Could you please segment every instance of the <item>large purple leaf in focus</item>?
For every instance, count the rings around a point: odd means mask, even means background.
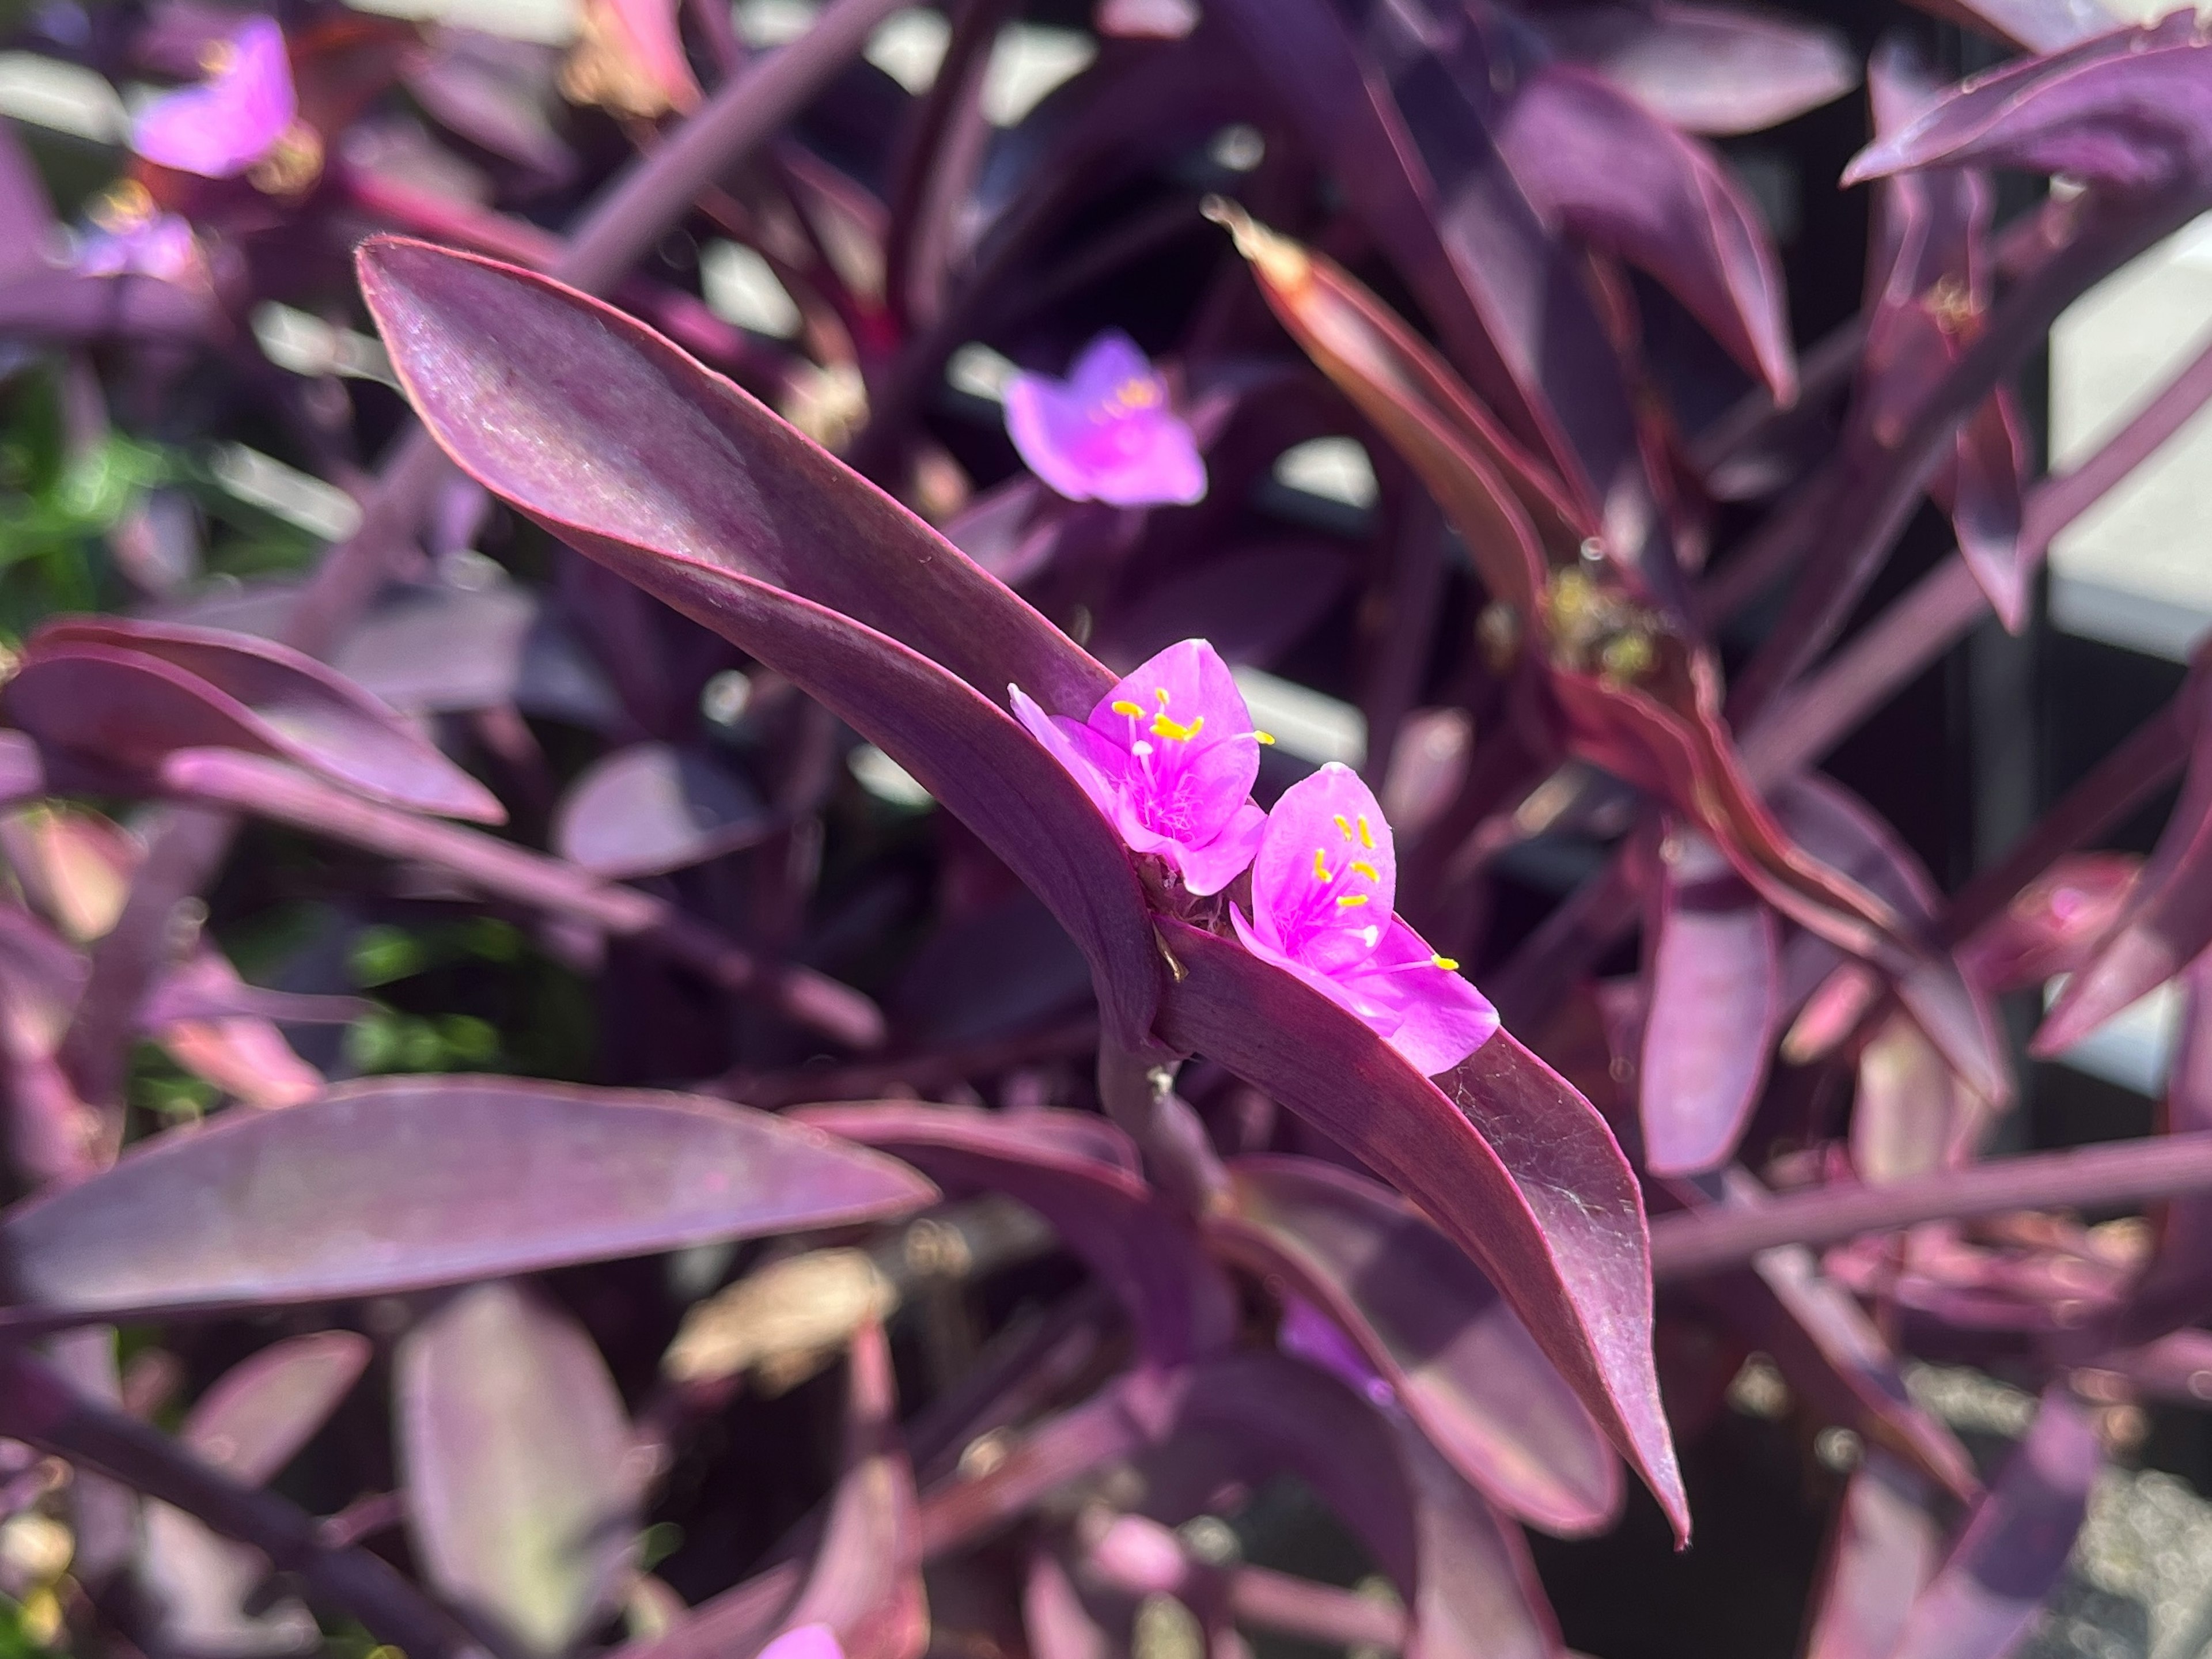
[[[1758,210],[1715,155],[1594,72],[1553,64],[1526,80],[1507,106],[1498,142],[1529,198],[1582,239],[1649,271],[1683,304],[1747,371],[1764,380],[1779,405],[1795,401],[1796,377],[1779,264]]]
[[[482,1077],[410,1077],[346,1085],[281,1114],[234,1114],[205,1128],[173,1131],[140,1143],[107,1170],[69,1189],[22,1201],[0,1217],[0,1260],[9,1291],[0,1325],[28,1328],[392,1293],[729,1239],[851,1224],[914,1210],[935,1196],[927,1182],[883,1157],[762,1114],[684,1097]]]
[[[1144,899],[1120,840],[1074,782],[1005,711],[1006,687],[1016,683],[1052,712],[1082,719],[1112,683],[1104,669],[935,532],[738,390],[623,314],[528,272],[413,243],[380,240],[360,254],[362,284],[405,388],[431,432],[468,473],[572,544],[778,669],[888,752],[982,838],[1042,896],[1090,957],[1109,1028],[1131,1044],[1142,1043],[1158,993],[1158,969]]]
[[[1224,1348],[1234,1331],[1235,1310],[1229,1285],[1189,1230],[1132,1170],[1130,1159],[1100,1160],[1085,1145],[1114,1126],[1073,1113],[1040,1112],[1009,1115],[955,1107],[891,1104],[801,1108],[789,1115],[850,1140],[890,1153],[948,1188],[998,1190],[1038,1212],[1124,1304],[1152,1362],[1170,1365]]]
[[[566,1651],[606,1608],[629,1571],[638,1530],[641,1496],[622,1400],[592,1338],[572,1316],[527,1286],[504,1280],[462,1290],[406,1334],[396,1355],[396,1432],[410,1530],[416,1560],[443,1597],[525,1652],[550,1655]]]
[[[1160,1029],[1169,1042],[1213,1058],[1318,1125],[1406,1194],[1483,1267],[1600,1425],[1652,1487],[1680,1534],[1687,1534],[1688,1513],[1652,1365],[1649,1240],[1638,1182],[1601,1115],[1565,1081],[1503,1030],[1435,1082],[1420,1076],[1362,1023],[1297,980],[1221,939],[1176,923],[1162,923],[1164,945],[1177,964],[1162,1003]]]
[[[1910,125],[1862,150],[1843,175],[1845,185],[1921,167],[1976,165],[2058,173],[2121,191],[2152,190],[2202,176],[2212,148],[2212,40],[2199,38],[2193,13],[2185,7],[2152,26],[2102,35],[2063,50],[2010,64],[1964,83]]]
[[[2045,1390],[2033,1426],[2004,1466],[1934,1580],[1914,1602],[1892,1659],[2002,1659],[2026,1633],[2060,1577],[2086,1513],[2089,1493],[2103,1461],[2089,1414],[2057,1382]]]
[[[1838,1508],[1813,1600],[1804,1659],[1891,1659],[1913,1599],[1934,1575],[1939,1559],[1940,1540],[1926,1482],[1887,1452],[1876,1447],[1851,1476]]]
[[[762,841],[773,832],[780,821],[749,784],[703,753],[647,741],[609,752],[587,768],[565,793],[555,815],[552,845],[562,856],[599,875],[617,879],[664,873],[703,862]]]
[[[1609,1446],[1522,1322],[1464,1252],[1395,1193],[1351,1171],[1315,1159],[1253,1156],[1231,1164],[1231,1206],[1212,1217],[1210,1229],[1225,1251],[1263,1276],[1275,1273],[1351,1334],[1425,1434],[1452,1466],[1509,1512],[1564,1535],[1602,1530],[1617,1515],[1623,1497],[1618,1462]]]
[[[881,1327],[871,1320],[855,1331],[850,1353],[844,1457],[828,1520],[806,1578],[780,1623],[786,1628],[825,1624],[836,1632],[846,1659],[915,1659],[929,1644],[930,1625],[921,1577],[921,1536],[914,1476],[897,1426],[896,1389],[889,1350]]]
[[[1677,828],[1661,843],[1658,878],[1655,884],[1656,927],[1648,927],[1650,951],[1650,1009],[1645,1021],[1638,1081],[1644,1164],[1656,1176],[1699,1173],[1717,1167],[1731,1155],[1758,1101],[1779,1021],[1779,929],[1774,916],[1703,836]]]
[[[1718,136],[1760,131],[1831,101],[1857,84],[1858,66],[1848,43],[1836,32],[1778,15],[1721,6],[1599,0],[1590,3],[1540,8],[1526,20],[1561,57],[1600,72],[1662,119],[1684,131]]]
[[[105,617],[78,617],[48,624],[32,637],[3,699],[10,720],[43,743],[124,767],[149,770],[175,750],[201,747],[238,748],[294,762],[371,798],[416,810],[488,823],[503,823],[505,811],[494,797],[374,698],[315,659],[273,642],[220,630]]]

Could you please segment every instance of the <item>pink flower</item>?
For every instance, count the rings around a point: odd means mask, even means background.
[[[1206,471],[1191,430],[1171,410],[1166,385],[1127,335],[1109,330],[1085,348],[1065,382],[1027,373],[1014,374],[1005,390],[1007,432],[1025,464],[1052,489],[1073,501],[1095,500],[1117,506],[1196,503],[1206,494]]]
[[[1252,870],[1253,921],[1231,908],[1231,920],[1247,949],[1296,975],[1362,1019],[1423,1074],[1433,1076],[1454,1066],[1490,1037],[1499,1024],[1494,1007],[1393,911],[1395,868],[1392,833],[1373,794],[1350,768],[1333,763],[1285,792],[1268,819]]]
[[[1218,892],[1253,861],[1266,816],[1249,798],[1258,769],[1258,747],[1271,739],[1256,732],[1227,665],[1206,641],[1193,639],[1163,650],[1112,689],[1084,722],[1048,715],[1017,687],[1008,687],[1014,714],[1079,782],[1133,851],[1159,854],[1175,866],[1189,892],[1201,896]]]
[[[80,274],[90,276],[144,276],[185,286],[204,285],[208,279],[205,262],[191,224],[182,217],[158,210],[143,186],[126,179],[106,191],[87,212],[90,228],[80,242],[71,266]]]
[[[134,122],[131,145],[137,154],[159,165],[210,178],[233,178],[276,157],[281,149],[314,142],[298,121],[296,96],[283,33],[276,22],[263,15],[248,19],[228,41],[211,47],[204,58],[210,76],[200,84],[167,94],[149,104]]]
[[[841,1643],[830,1625],[816,1623],[795,1627],[778,1636],[759,1652],[757,1659],[846,1659]]]

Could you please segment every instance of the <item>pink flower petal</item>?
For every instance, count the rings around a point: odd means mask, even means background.
[[[758,1654],[758,1659],[845,1659],[844,1651],[834,1631],[828,1625],[817,1623],[798,1626],[776,1637]]]
[[[1371,791],[1351,768],[1333,762],[1284,793],[1273,812],[1253,869],[1253,895],[1257,930],[1286,954],[1322,972],[1337,971],[1362,961],[1374,951],[1390,920],[1395,901],[1395,848],[1387,820]]]
[[[234,32],[224,50],[227,59],[204,83],[161,96],[146,107],[134,124],[131,144],[138,155],[161,165],[210,178],[229,178],[243,173],[270,154],[297,118],[296,96],[282,30],[273,20],[256,15]]]
[[[1024,372],[1012,377],[1004,397],[1008,434],[1027,466],[1055,491],[1073,501],[1097,500],[1114,505],[1191,504],[1203,499],[1206,489],[1204,464],[1189,427],[1171,411],[1167,386],[1127,335],[1110,330],[1085,349],[1065,382]]]

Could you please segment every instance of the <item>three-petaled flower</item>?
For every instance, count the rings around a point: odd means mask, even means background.
[[[1372,793],[1351,769],[1334,762],[1285,792],[1269,817],[1251,871],[1252,919],[1231,908],[1231,921],[1248,950],[1291,973],[1364,1021],[1422,1073],[1433,1076],[1459,1063],[1494,1034],[1499,1022],[1493,1006],[1395,913],[1395,853],[1389,827]]]
[[[132,124],[131,147],[139,155],[164,167],[216,179],[250,173],[257,186],[283,194],[303,189],[321,170],[320,139],[298,117],[297,97],[283,31],[272,19],[255,15],[203,55],[208,79],[153,100]]]
[[[1172,409],[1166,384],[1126,333],[1110,330],[1094,339],[1079,356],[1065,382],[1024,371],[1012,375],[1003,394],[1007,430],[1024,462],[1054,490],[1073,501],[1095,500],[1115,506],[1196,503],[1206,494],[1206,474],[1193,433]]]
[[[1220,891],[1250,864],[1260,845],[1266,814],[1249,799],[1266,736],[1254,730],[1249,711],[1226,665],[1206,642],[1193,639],[1164,649],[1113,688],[1083,722],[1048,714],[1017,687],[1008,688],[1015,714],[1074,778],[1133,850],[1160,855],[1176,868],[1188,890],[1200,896]]]

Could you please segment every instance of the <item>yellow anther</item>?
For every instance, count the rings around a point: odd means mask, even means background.
[[[1364,860],[1355,860],[1348,867],[1352,871],[1364,874],[1371,881],[1380,882],[1380,874],[1375,866]]]
[[[1267,732],[1256,730],[1250,734],[1262,746],[1272,746],[1277,742],[1273,735]]]
[[[1433,955],[1431,962],[1434,967],[1448,971],[1456,971],[1461,964],[1456,960],[1442,955]]]
[[[1204,716],[1200,715],[1186,726],[1175,721],[1164,713],[1154,717],[1151,728],[1155,735],[1180,742],[1189,742],[1198,735],[1204,725]]]
[[[1363,894],[1355,894],[1339,897],[1336,902],[1339,908],[1350,908],[1366,905],[1369,902],[1369,896]]]
[[[1139,409],[1152,406],[1161,401],[1158,387],[1147,380],[1133,379],[1124,382],[1116,388],[1113,401],[1126,409]]]
[[[1334,880],[1326,866],[1324,850],[1317,848],[1314,854],[1314,865],[1315,877],[1317,881],[1326,884]]]
[[[1133,718],[1142,716],[1142,710],[1139,705],[1126,699],[1114,701],[1110,705],[1111,711],[1116,714]]]
[[[1164,688],[1155,688],[1155,696],[1163,709],[1169,706],[1170,700],[1169,690]]]
[[[155,211],[155,204],[149,192],[137,180],[122,179],[94,198],[87,210],[87,218],[100,230],[118,234],[149,221]]]
[[[1358,817],[1358,837],[1363,846],[1372,850],[1376,845],[1366,817],[1363,814]]]
[[[1348,820],[1343,814],[1334,815],[1334,820],[1344,839],[1348,842],[1353,838],[1353,831]]]

